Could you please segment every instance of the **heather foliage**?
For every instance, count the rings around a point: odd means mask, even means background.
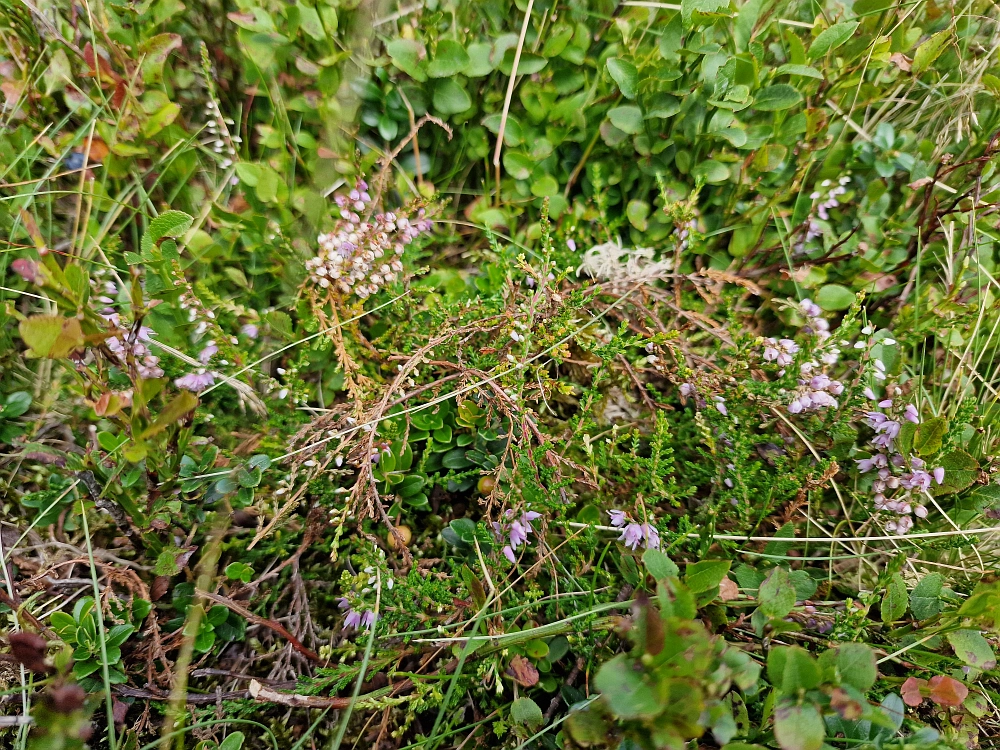
[[[0,742],[34,750],[77,748],[554,748],[780,750],[985,748],[1000,732],[1000,583],[997,389],[1000,21],[992,4],[684,0],[679,4],[606,0],[312,0],[1,2],[0,169],[0,484]]]

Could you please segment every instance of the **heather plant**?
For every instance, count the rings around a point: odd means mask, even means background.
[[[470,3],[333,0],[45,4],[0,2],[0,242],[0,442],[0,742],[12,748],[454,748],[821,750],[828,748],[987,748],[1000,733],[997,435],[998,17],[990,4],[685,0],[680,4],[602,0],[486,0]]]

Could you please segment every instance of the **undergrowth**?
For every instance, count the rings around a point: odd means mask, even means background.
[[[386,0],[0,2],[1,427],[0,744],[13,748],[393,748],[696,748],[810,750],[825,748],[987,748],[1000,736],[997,408],[1000,29],[994,4],[917,2],[509,0],[394,2]]]

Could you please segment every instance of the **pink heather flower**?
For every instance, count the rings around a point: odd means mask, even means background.
[[[624,511],[618,510],[612,510],[607,512],[611,519],[610,523],[614,527],[620,527],[626,524],[626,515]]]
[[[688,397],[692,395],[695,391],[694,385],[687,383],[682,383],[679,388],[680,392],[683,397]]]
[[[377,616],[373,610],[368,610],[362,615],[361,620],[361,626],[367,629],[371,629],[377,621]]]
[[[344,621],[344,629],[355,629],[362,623],[362,615],[353,609],[349,609]]]
[[[647,549],[659,549],[660,545],[660,542],[658,530],[650,524],[643,524],[642,527]]]
[[[891,399],[886,399],[879,402],[878,405],[879,408],[892,408],[893,403]]]
[[[806,298],[799,302],[800,310],[805,317],[818,317],[822,313],[821,308],[810,299]]]
[[[875,400],[878,398],[874,392],[870,387],[866,387],[863,392],[866,397],[871,400]]]
[[[724,416],[728,416],[728,410],[725,403],[725,399],[720,396],[715,396],[715,408]]]
[[[241,328],[241,333],[253,340],[256,340],[259,334],[259,330],[257,325],[250,323],[244,324]]]
[[[860,473],[866,473],[870,471],[874,468],[875,464],[873,459],[868,458],[864,459],[856,460],[857,466]]]
[[[915,406],[909,403],[904,410],[904,418],[912,423],[916,424],[920,421],[918,412]]]
[[[517,549],[518,546],[526,541],[528,533],[526,528],[518,521],[514,521],[511,525],[511,528],[509,533],[510,545],[513,549]]]
[[[636,523],[629,523],[624,529],[618,541],[624,541],[626,546],[633,550],[643,541],[644,534],[643,527]]]
[[[945,469],[942,467],[936,467],[932,473],[935,481],[939,486],[943,483],[945,476]]]
[[[534,511],[525,511],[516,519],[511,522],[507,531],[508,545],[502,548],[502,552],[513,564],[515,560],[514,551],[522,544],[527,544],[529,534],[534,533],[531,522],[542,517],[542,514]],[[494,521],[493,526],[494,532],[498,539],[502,539],[504,532],[504,526]],[[513,509],[508,509],[504,515],[508,518],[512,518],[514,514]]]
[[[209,341],[205,347],[201,351],[198,356],[199,361],[204,365],[207,365],[213,356],[219,351],[214,341]]]
[[[201,368],[199,371],[188,374],[174,380],[175,384],[180,388],[188,390],[197,393],[201,392],[214,384],[214,373]]]
[[[567,242],[567,246],[570,250],[575,252],[577,248],[577,246],[574,240],[572,239],[568,239]]]

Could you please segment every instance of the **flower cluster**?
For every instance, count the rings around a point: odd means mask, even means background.
[[[817,336],[820,341],[825,341],[830,335],[829,322],[822,317],[822,311],[820,307],[810,299],[806,298],[799,303],[799,311],[806,319],[806,324],[802,329],[804,333],[811,333]]]
[[[234,120],[223,117],[219,111],[214,101],[210,99],[205,105],[206,123],[206,128],[208,132],[209,142],[205,145],[210,145],[214,153],[219,155],[226,154],[219,165],[224,169],[229,169],[236,157],[236,145],[242,142],[241,137],[230,135],[228,126],[234,126]],[[233,185],[238,182],[234,178]]]
[[[829,221],[829,210],[838,207],[839,203],[838,197],[847,192],[847,186],[852,179],[848,176],[843,176],[835,184],[830,180],[824,180],[820,186],[824,190],[817,190],[810,194],[810,199],[814,201],[821,201],[814,208],[815,214],[810,214],[805,236],[795,247],[795,252],[799,253],[805,251],[805,244],[822,235],[822,227],[814,216],[818,216],[821,221]]]
[[[375,612],[370,609],[360,612],[352,607],[347,599],[342,597],[338,601],[338,607],[343,610],[347,610],[344,622],[344,629],[359,629],[357,628],[371,629],[377,620],[377,616]]]
[[[794,355],[800,350],[799,344],[790,339],[782,339],[768,338],[764,340],[766,345],[763,355],[763,359],[768,362],[774,362],[782,367],[786,367],[792,364]]]
[[[372,197],[367,191],[367,183],[361,181],[346,195],[337,195],[335,200],[340,209],[340,218],[333,232],[318,236],[319,254],[305,263],[311,282],[322,289],[332,288],[345,295],[354,293],[363,300],[376,293],[382,285],[393,281],[403,268],[400,258],[407,246],[422,233],[430,230],[431,222],[424,218],[424,209],[419,210],[415,221],[391,212],[379,213],[366,220],[361,217],[372,206]]]
[[[829,209],[835,208],[839,205],[838,196],[846,194],[847,190],[847,186],[851,180],[849,176],[840,177],[837,184],[835,185],[829,180],[824,180],[821,184],[821,188],[828,189],[825,198],[821,191],[815,191],[809,196],[813,200],[821,200],[816,209],[819,218],[825,221],[829,220]]]
[[[607,511],[611,519],[611,526],[623,529],[618,541],[623,541],[628,548],[635,550],[641,542],[648,549],[658,549],[660,545],[659,533],[655,526],[649,523],[637,524],[626,512],[619,510]]]
[[[837,397],[843,393],[844,385],[839,381],[831,378],[823,372],[813,374],[814,370],[819,367],[818,363],[811,361],[801,364],[800,369],[799,387],[795,392],[795,396],[788,405],[788,411],[793,414],[828,408],[836,408],[840,405]]]
[[[515,518],[516,512],[509,508],[504,514],[510,523],[502,524],[494,521],[492,525],[498,540],[502,540],[506,535],[509,543],[502,548],[502,553],[512,563],[516,563],[516,558],[514,552],[520,545],[527,542],[529,534],[535,532],[530,523],[541,517],[540,513],[533,511],[525,511],[519,517]]]
[[[162,377],[164,372],[159,365],[159,358],[151,353],[147,345],[156,333],[150,328],[142,325],[134,334],[122,331],[122,322],[119,314],[109,307],[101,311],[101,316],[120,332],[105,341],[107,348],[115,358],[120,368],[127,368],[128,358],[131,353],[138,375],[144,379],[153,379]],[[105,291],[109,294],[117,294],[114,282],[105,282]],[[102,296],[97,299],[108,304],[111,300],[108,296]]]
[[[926,518],[928,511],[924,505],[914,500],[914,494],[927,494],[933,482],[939,485],[945,480],[945,470],[941,466],[928,471],[925,461],[915,456],[906,457],[898,451],[896,441],[902,429],[902,419],[918,425],[920,420],[916,407],[911,404],[906,405],[901,414],[895,413],[893,399],[879,399],[871,389],[866,389],[865,395],[877,403],[875,408],[865,413],[865,422],[877,433],[870,442],[875,449],[873,456],[856,461],[861,474],[876,471],[878,475],[872,486],[874,505],[879,510],[885,510],[897,514],[898,518],[888,522],[885,528],[898,534],[906,534],[914,524],[911,514],[919,518]]]
[[[691,233],[697,230],[697,218],[691,218],[691,219],[678,225],[675,230],[678,241],[678,252],[682,252],[687,249],[691,237]]]

